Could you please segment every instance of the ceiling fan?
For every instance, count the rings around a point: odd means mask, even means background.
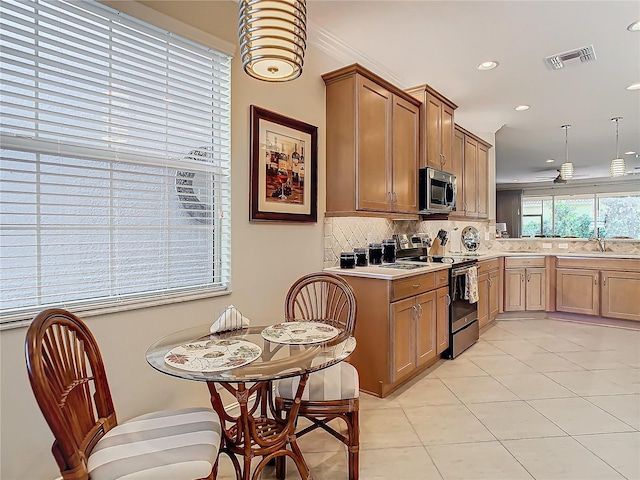
[[[536,178],[543,181],[546,180],[551,180],[557,184],[566,184],[569,180],[562,177],[561,169],[556,169],[557,175],[537,176]],[[574,174],[572,178],[583,178],[591,176],[586,174]]]

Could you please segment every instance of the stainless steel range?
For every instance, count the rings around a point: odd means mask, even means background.
[[[456,357],[479,339],[479,328],[477,308],[477,302],[470,302],[465,296],[467,276],[473,274],[469,271],[475,268],[475,277],[477,282],[477,254],[461,255],[427,256],[428,245],[425,244],[424,238],[417,235],[394,235],[397,243],[397,262],[438,262],[452,264],[449,273],[449,303],[450,335],[449,348],[443,352],[442,357],[451,359]]]

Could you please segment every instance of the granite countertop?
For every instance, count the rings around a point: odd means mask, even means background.
[[[326,268],[323,270],[340,275],[373,278],[388,280],[394,280],[409,277],[420,274],[433,272],[441,270],[448,270],[452,264],[436,263],[432,263],[402,262],[406,264],[419,265],[419,267],[414,269],[401,269],[382,267],[378,265],[372,265],[365,267],[356,267],[352,269],[343,269],[336,267]]]
[[[338,267],[325,268],[324,270],[333,273],[345,276],[351,276],[384,279],[385,280],[392,280],[410,277],[415,275],[449,269],[452,264],[442,263],[432,263],[404,262],[414,265],[419,265],[419,268],[411,269],[397,269],[378,266],[358,267],[351,269],[342,269]],[[549,252],[545,251],[503,252],[480,252],[473,257],[480,261],[503,257],[542,256],[573,257],[592,258],[605,258],[640,259],[640,254],[608,252]],[[460,254],[451,253],[450,255],[455,256]]]

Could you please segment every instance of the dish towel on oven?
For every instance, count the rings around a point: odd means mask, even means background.
[[[476,303],[478,300],[478,272],[477,265],[469,268],[466,274],[465,291],[464,298],[471,303]]]

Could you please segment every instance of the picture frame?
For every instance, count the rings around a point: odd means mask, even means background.
[[[250,105],[250,221],[255,222],[269,221],[290,222],[317,222],[317,127],[254,105]]]

